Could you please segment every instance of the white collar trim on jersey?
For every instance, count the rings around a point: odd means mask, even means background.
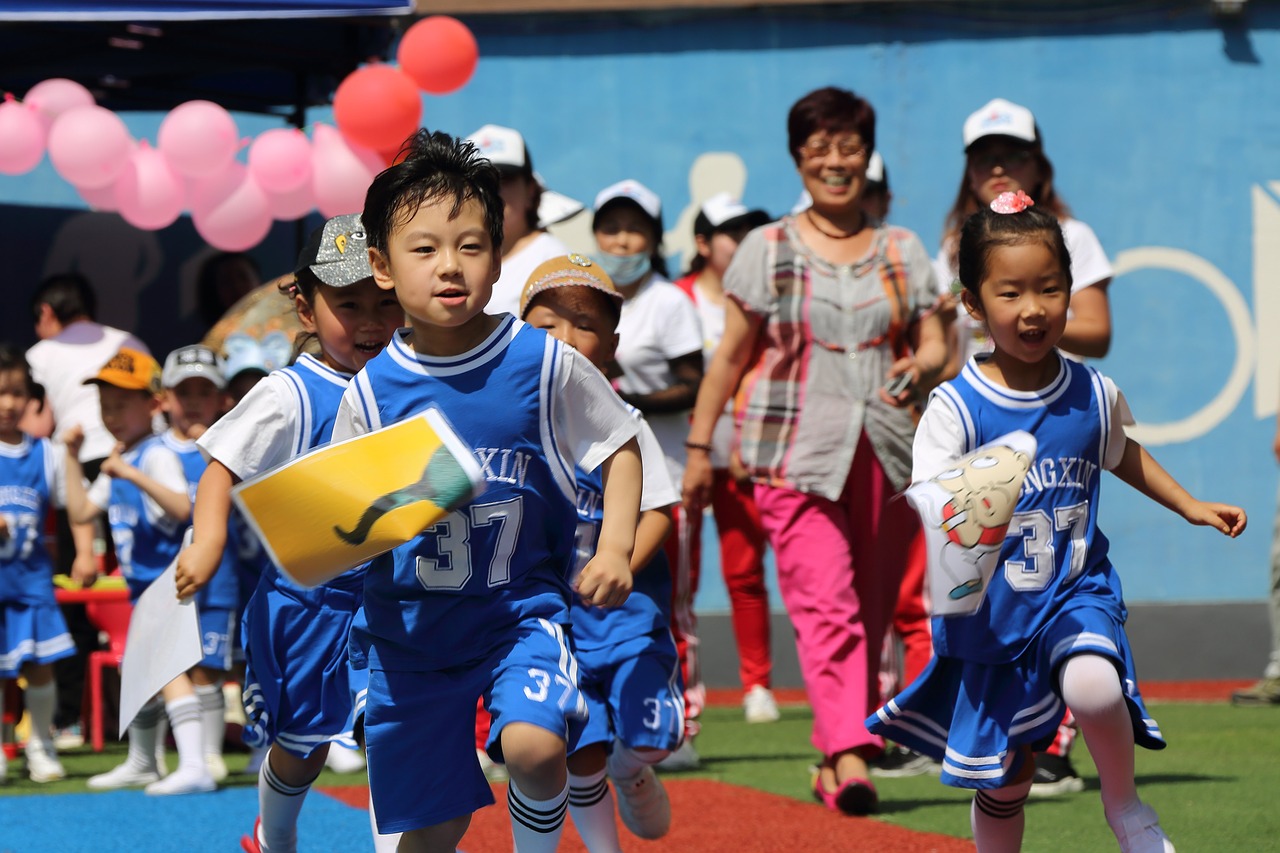
[[[527,324],[508,314],[493,332],[482,342],[467,352],[452,356],[438,357],[417,353],[410,349],[405,340],[413,330],[409,328],[397,330],[388,347],[391,357],[397,365],[407,370],[429,376],[446,376],[464,373],[485,365],[502,354],[514,338]]]
[[[974,356],[965,367],[963,372],[966,379],[982,396],[999,406],[1012,409],[1031,409],[1045,406],[1055,401],[1066,391],[1070,384],[1071,366],[1060,353],[1056,353],[1059,360],[1059,370],[1056,377],[1044,388],[1027,392],[1013,390],[989,380],[978,368],[978,364],[990,357],[988,353],[983,353]]]

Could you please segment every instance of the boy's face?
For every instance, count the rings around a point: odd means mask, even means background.
[[[152,433],[152,417],[158,406],[157,398],[146,391],[121,388],[99,382],[101,414],[105,426],[115,439],[128,447]]]
[[[608,297],[592,288],[580,286],[555,287],[538,295],[523,317],[526,323],[544,330],[557,339],[575,348],[603,373],[613,359],[619,338],[615,330],[615,322],[608,312],[604,302]]]
[[[0,371],[0,435],[17,433],[18,425],[31,398],[24,371],[20,368],[12,368]]]
[[[171,420],[173,426],[183,438],[198,438],[217,418],[223,407],[223,393],[209,379],[198,377],[188,377],[172,388],[165,389],[163,396],[163,405]]]
[[[453,219],[449,215],[454,203],[452,197],[427,199],[407,221],[396,221],[389,236],[386,254],[371,248],[370,255],[376,283],[385,290],[394,290],[416,331],[420,325],[457,330],[482,316],[500,272],[500,256],[487,230],[482,206],[476,198],[467,200]]]
[[[298,314],[304,329],[317,335],[326,359],[336,367],[352,373],[356,373],[385,348],[395,331],[404,325],[404,312],[394,294],[381,289],[372,279],[365,279],[344,288],[319,284],[310,303],[298,296]]]

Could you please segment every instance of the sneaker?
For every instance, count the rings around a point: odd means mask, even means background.
[[[28,775],[31,781],[38,783],[46,783],[60,780],[66,777],[65,769],[58,759],[55,752],[46,747],[42,742],[33,738],[27,742],[25,751]]]
[[[1280,678],[1264,678],[1248,688],[1234,691],[1231,697],[1231,704],[1241,706],[1273,705],[1280,704]]]
[[[1079,793],[1085,789],[1084,781],[1077,774],[1067,758],[1047,753],[1035,753],[1034,758],[1036,765],[1029,794],[1030,797],[1048,798],[1067,793]]]
[[[325,766],[332,771],[342,774],[356,773],[365,769],[365,760],[363,754],[357,749],[351,749],[331,743],[326,757]]]
[[[215,782],[223,782],[227,777],[229,772],[222,754],[209,753],[205,755],[205,763],[210,775]]]
[[[671,808],[667,793],[652,766],[646,766],[640,773],[629,779],[613,778],[617,799],[618,812],[624,825],[637,837],[648,840],[658,839],[666,835],[671,826]]]
[[[128,787],[135,787],[149,785],[160,779],[160,774],[153,768],[138,768],[126,761],[113,769],[104,773],[93,776],[87,782],[87,786],[93,790],[110,790]]]
[[[680,747],[665,758],[656,765],[658,769],[669,772],[678,772],[695,770],[700,767],[700,759],[692,743],[692,738],[686,737]]]
[[[185,770],[181,767],[160,780],[147,785],[144,792],[150,796],[164,796],[211,792],[217,790],[217,784],[203,766],[198,770]]]
[[[240,844],[241,848],[244,853],[263,853],[259,839],[260,818],[256,818],[251,835],[246,835],[241,837]]]
[[[746,723],[767,723],[779,721],[781,715],[774,695],[769,689],[761,685],[754,685],[744,696],[743,704]]]
[[[476,752],[477,758],[483,772],[487,780],[492,783],[501,783],[509,781],[509,775],[505,765],[494,762],[484,749],[477,747]]]
[[[899,778],[931,774],[938,775],[941,771],[941,762],[916,751],[895,745],[887,748],[880,758],[870,764],[871,775],[883,778]]]
[[[59,750],[65,750],[78,748],[84,746],[85,742],[80,723],[75,723],[70,726],[60,729],[54,729],[52,733],[54,746]]]
[[[1146,804],[1141,805],[1120,818],[1114,823],[1108,820],[1119,843],[1122,853],[1175,853],[1175,848],[1160,826],[1156,812]]]

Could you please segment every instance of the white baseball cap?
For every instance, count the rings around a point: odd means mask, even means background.
[[[1038,136],[1034,116],[1029,109],[997,97],[966,118],[963,128],[963,141],[966,152],[976,141],[989,136],[1004,136],[1030,143],[1037,142]]]
[[[721,192],[710,197],[701,205],[701,211],[713,228],[717,228],[732,219],[748,214],[750,210],[729,192]]]
[[[174,389],[183,381],[189,378],[202,378],[208,380],[219,390],[226,388],[226,381],[220,370],[215,353],[210,349],[201,345],[188,345],[172,351],[166,358],[161,377],[161,385],[167,389]]]
[[[872,153],[867,165],[865,173],[867,182],[884,183],[885,179],[885,166],[884,161],[878,149]]]
[[[573,217],[585,209],[584,203],[565,195],[549,189],[541,175],[534,171],[533,176],[542,191],[537,213],[539,228],[545,228],[562,222]]]
[[[514,129],[488,123],[467,137],[468,141],[476,145],[482,155],[501,171],[529,173],[530,168],[528,153],[523,136]]]
[[[659,196],[639,182],[632,179],[625,179],[601,190],[596,197],[594,203],[594,211],[598,212],[608,203],[616,199],[625,198],[632,200],[647,214],[652,218],[656,220],[660,219],[661,211],[661,204]]]

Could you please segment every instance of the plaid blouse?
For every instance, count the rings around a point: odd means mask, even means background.
[[[905,332],[933,302],[936,292],[932,265],[918,237],[908,230],[880,224],[868,254],[854,264],[835,266],[814,254],[801,240],[791,216],[751,232],[740,245],[724,279],[727,293],[747,312],[763,319],[756,355],[739,389],[740,455],[754,480],[838,500],[847,480],[860,434],[865,430],[880,463],[896,489],[905,488],[910,479],[914,423],[910,411],[886,405],[877,395],[895,358],[891,325],[898,316]]]

